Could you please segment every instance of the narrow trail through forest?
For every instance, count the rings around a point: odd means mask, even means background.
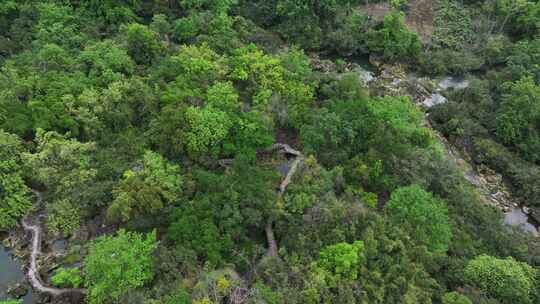
[[[286,190],[300,164],[304,158],[303,154],[299,151],[292,148],[287,144],[277,143],[272,146],[271,150],[278,150],[282,153],[294,156],[294,160],[290,168],[285,177],[280,184],[278,195],[278,199],[280,199]],[[270,219],[267,224],[265,228],[266,235],[267,239],[268,247],[267,257],[278,257],[278,245],[274,235],[273,226],[274,221]]]
[[[59,296],[68,293],[85,293],[85,289],[63,289],[45,286],[40,276],[37,261],[38,257],[41,253],[41,242],[42,228],[37,224],[30,224],[30,216],[28,215],[21,220],[21,224],[24,230],[31,233],[31,244],[30,263],[27,274],[29,280],[33,288],[37,291],[43,293],[47,293],[54,296]],[[36,190],[31,190],[37,197],[36,207],[41,206],[43,199],[42,193]]]

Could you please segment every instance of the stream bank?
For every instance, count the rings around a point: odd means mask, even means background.
[[[0,290],[0,300],[9,299],[21,299],[23,304],[46,303],[83,303],[85,290],[81,289],[66,289],[51,287],[42,278],[52,275],[52,271],[59,266],[57,258],[66,252],[66,240],[51,240],[47,241],[46,253],[42,253],[43,235],[41,224],[42,216],[38,213],[25,216],[20,222],[22,229],[15,229],[4,239],[0,248]],[[36,190],[32,190],[36,198],[35,209],[40,210],[43,198],[42,193]]]
[[[404,66],[383,64],[372,59],[372,63],[376,68],[376,73],[353,64],[349,70],[358,74],[359,81],[368,87],[373,95],[408,95],[415,104],[426,111],[426,126],[430,128],[446,152],[446,157],[461,169],[465,178],[475,187],[482,196],[484,202],[500,210],[503,214],[502,222],[507,225],[517,227],[526,233],[530,233],[535,236],[539,235],[538,225],[530,215],[530,210],[512,195],[509,187],[500,174],[485,166],[473,166],[469,155],[449,142],[446,138],[431,126],[429,122],[429,108],[447,102],[444,92],[448,90],[462,90],[469,86],[468,80],[463,77],[447,76],[434,79],[426,77],[420,77],[414,73],[409,73]]]
[[[1,244],[0,245],[0,300],[4,300],[16,298],[20,296],[23,304],[31,304],[35,303],[35,296],[32,290],[27,285],[24,272],[23,271],[23,264],[20,260],[16,258],[8,248]]]

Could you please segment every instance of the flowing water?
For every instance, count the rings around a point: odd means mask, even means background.
[[[9,288],[14,285],[23,281],[25,277],[21,267],[21,263],[12,256],[6,248],[0,245],[0,300],[4,300],[9,299],[9,296],[6,294]],[[31,289],[29,289],[27,294],[23,298],[23,304],[30,304],[34,303],[33,299],[33,295]]]

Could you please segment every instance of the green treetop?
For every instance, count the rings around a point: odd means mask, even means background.
[[[404,187],[399,188],[392,193],[390,199],[385,206],[391,218],[398,223],[407,227],[416,240],[425,245],[431,250],[435,252],[447,252],[452,235],[451,227],[449,222],[448,211],[443,201],[434,197],[431,193],[427,192],[417,185]]]
[[[90,304],[120,303],[122,297],[131,291],[142,286],[154,276],[152,269],[153,261],[153,252],[157,248],[156,233],[154,232],[150,233],[145,236],[137,233],[120,230],[116,236],[103,236],[94,241],[90,246],[89,253],[85,260],[85,284],[88,289],[88,300]]]
[[[480,255],[468,263],[464,271],[464,276],[466,281],[488,295],[497,299],[504,303],[511,303],[524,304],[533,303],[533,298],[537,285],[537,278],[538,274],[536,270],[526,263],[517,261],[510,257],[502,259],[486,255]]]

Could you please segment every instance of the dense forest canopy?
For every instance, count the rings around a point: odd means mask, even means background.
[[[87,303],[204,304],[277,303],[540,304],[540,242],[538,237],[503,224],[501,210],[486,203],[485,195],[466,179],[462,168],[448,157],[448,143],[467,155],[473,167],[490,169],[501,175],[515,197],[540,220],[540,2],[535,0],[395,0],[373,3],[362,0],[6,0],[0,1],[0,231],[15,234],[30,222],[38,225],[44,242],[66,238],[68,252],[39,263],[42,284],[53,289],[40,294],[41,303]],[[462,89],[438,90],[448,100],[427,109],[419,107],[412,94],[404,94],[388,85],[372,86],[360,76],[360,63],[368,58],[381,80],[393,66],[419,78],[459,75],[469,83]],[[0,304],[20,303],[18,299],[1,299]]]

